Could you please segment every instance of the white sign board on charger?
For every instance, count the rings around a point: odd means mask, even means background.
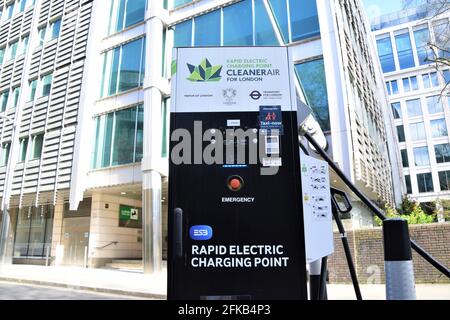
[[[308,156],[301,154],[301,172],[304,222],[306,258],[308,263],[320,259],[333,253],[334,249],[332,218],[331,195],[330,190],[329,171],[328,164],[324,161]]]

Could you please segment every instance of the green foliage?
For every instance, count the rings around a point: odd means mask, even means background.
[[[401,206],[397,210],[388,206],[385,207],[385,213],[388,218],[401,218],[407,220],[408,224],[423,224],[432,223],[436,221],[436,213],[430,214],[426,214],[422,209],[419,203],[405,196],[402,201]],[[375,217],[375,224],[381,227],[382,221],[377,217]],[[449,213],[450,211],[450,205],[449,207]]]

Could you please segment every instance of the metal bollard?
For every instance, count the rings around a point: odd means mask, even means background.
[[[387,300],[415,300],[416,296],[411,246],[407,221],[403,219],[396,218],[394,219],[387,219],[383,221],[384,252],[385,258],[386,292],[386,296]]]

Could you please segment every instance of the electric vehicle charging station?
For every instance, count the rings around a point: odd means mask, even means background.
[[[251,300],[274,299],[307,299],[305,247],[298,134],[296,96],[293,83],[294,71],[289,49],[285,47],[210,47],[206,48],[174,48],[171,114],[171,157],[169,171],[169,241],[168,264],[168,298],[178,300]]]

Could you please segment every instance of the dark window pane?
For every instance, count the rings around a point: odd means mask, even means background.
[[[289,2],[290,8],[290,14],[292,42],[319,35],[320,33],[317,11],[316,1],[306,0],[298,0]]]
[[[141,55],[142,51],[143,39],[140,39],[127,44],[122,47],[122,53],[120,70],[119,85],[119,92],[126,91],[135,88],[139,86],[141,82]]]
[[[406,187],[407,194],[411,194],[412,192],[411,182],[411,178],[410,175],[405,175],[405,179]]]
[[[402,163],[403,167],[405,168],[409,167],[409,163],[408,158],[407,151],[406,149],[402,149],[401,151]]]
[[[221,24],[221,14],[219,9],[210,13],[195,18],[195,29],[194,46],[220,46],[220,42],[221,30],[220,32]]]
[[[417,181],[418,185],[419,193],[432,192],[434,191],[433,184],[432,176],[431,173],[425,173],[421,174],[417,174]]]
[[[450,171],[443,171],[438,173],[439,177],[440,187],[441,191],[445,191],[450,190]]]
[[[135,162],[139,162],[142,160],[143,156],[143,142],[144,136],[143,138],[144,132],[143,134],[144,118],[144,108],[142,105],[138,107],[137,129],[136,136],[135,158]]]
[[[405,136],[404,129],[403,125],[399,125],[401,126],[397,126],[397,133],[399,142],[405,142]]]
[[[392,82],[391,80],[392,89],[392,93],[394,94],[398,94],[398,85],[397,80],[393,80]]]
[[[249,46],[253,45],[253,32],[252,5],[252,1],[243,1],[227,7],[223,8],[223,42],[224,46],[232,46],[234,45]]]
[[[326,131],[330,130],[330,126],[326,80],[323,58],[295,65],[298,78],[302,89],[308,104],[312,109],[315,117],[321,126],[322,130]],[[310,80],[314,78],[314,82]]]
[[[437,163],[441,163],[450,162],[450,144],[440,144],[434,146],[435,150],[435,154],[436,160]]]

